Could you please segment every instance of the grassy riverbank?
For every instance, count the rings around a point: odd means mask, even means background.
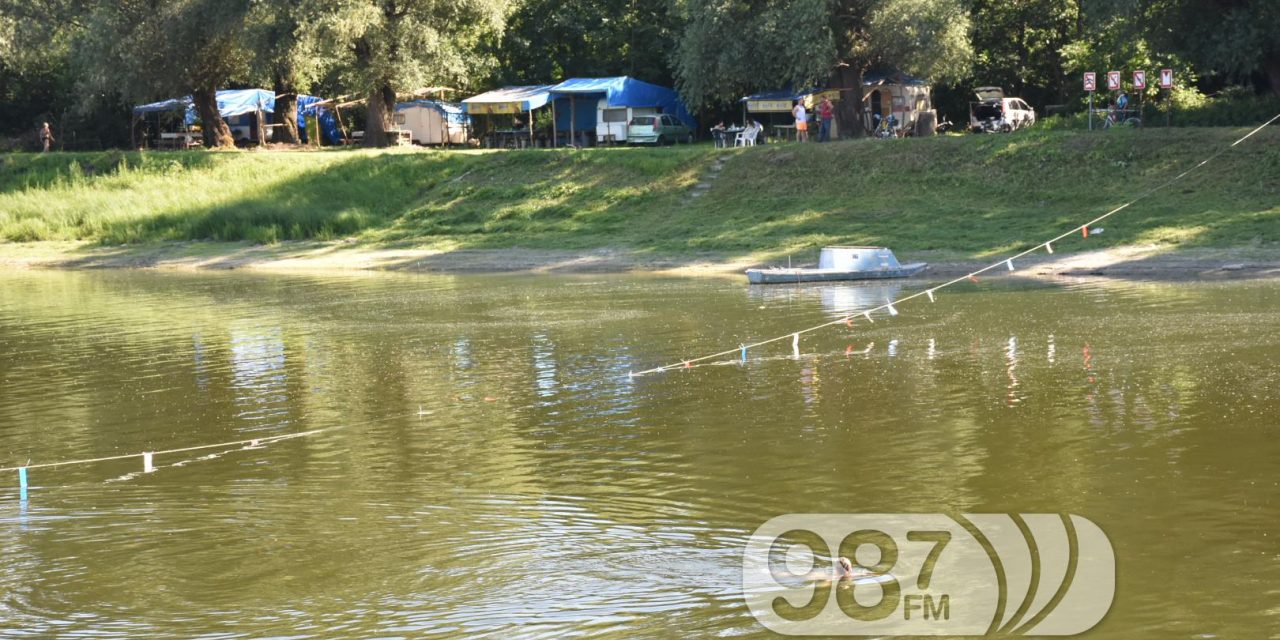
[[[1000,136],[971,136],[715,150],[706,145],[655,149],[538,150],[511,152],[368,151],[183,153],[18,154],[0,157],[0,238],[7,242],[86,241],[95,246],[138,245],[138,251],[166,241],[238,241],[267,245],[288,240],[343,241],[344,246],[441,250],[518,248],[568,252],[606,248],[660,255],[709,254],[767,260],[791,253],[808,256],[817,246],[836,243],[885,244],[904,254],[927,252],[975,259],[1006,252],[1076,225],[1168,179],[1229,144],[1243,129],[1216,128],[1102,132],[1032,131]],[[1105,223],[1106,233],[1089,241],[1089,249],[1133,243],[1191,247],[1274,248],[1280,235],[1280,132],[1273,127],[1226,153],[1182,181],[1142,201]]]

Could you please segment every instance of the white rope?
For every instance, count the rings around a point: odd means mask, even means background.
[[[95,458],[9,467],[0,468],[0,472],[22,469],[35,469],[118,460],[145,456],[149,454],[154,456],[158,455],[187,452],[206,449],[230,447],[239,445],[254,444],[260,445],[312,435],[343,427],[329,427],[302,432],[213,444],[200,445],[188,447],[158,451],[143,452]]]
[[[790,338],[794,340],[793,345],[797,344],[800,335],[841,324],[851,324],[854,317],[862,315],[871,322],[871,312],[893,309],[895,305],[926,295],[932,302],[934,292],[961,282],[1006,264],[1012,266],[1013,261],[1042,249],[1052,253],[1052,244],[1077,233],[1085,233],[1092,226],[1129,207],[1136,202],[1174,183],[1235,147],[1280,118],[1278,114],[1231,144],[1174,177],[1141,193],[1125,203],[1081,225],[1076,226],[1049,240],[1037,244],[1028,249],[936,286],[886,303],[882,305],[848,315],[835,320],[768,339],[701,357],[683,360],[679,362],[636,372],[629,372],[627,377],[635,377],[682,368],[687,369],[693,368],[697,363],[738,353],[744,354],[748,350]]]

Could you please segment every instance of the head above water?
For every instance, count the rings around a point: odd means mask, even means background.
[[[840,572],[840,575],[851,575],[853,571],[853,567],[851,561],[846,557],[838,557],[838,564]]]

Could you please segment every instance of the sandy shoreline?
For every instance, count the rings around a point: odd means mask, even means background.
[[[549,250],[519,248],[438,250],[413,248],[370,248],[343,242],[327,243],[293,242],[267,246],[187,242],[109,247],[80,243],[0,243],[0,268],[211,270],[245,270],[269,272],[374,270],[447,273],[645,273],[686,276],[738,276],[747,268],[780,263],[760,257],[707,254],[672,256],[625,249]],[[1019,260],[1017,275],[1025,277],[1108,277],[1142,280],[1212,280],[1280,277],[1280,250],[1252,247],[1228,249],[1177,249],[1155,246],[1125,246],[1078,253],[1035,254]],[[928,277],[960,276],[1002,259],[997,255],[979,259],[917,252],[898,256],[903,261],[929,261]]]

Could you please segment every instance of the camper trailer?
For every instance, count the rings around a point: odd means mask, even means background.
[[[458,145],[466,143],[469,132],[469,118],[458,104],[432,100],[420,100],[396,104],[396,120],[399,127],[410,132],[412,142],[423,145]]]

